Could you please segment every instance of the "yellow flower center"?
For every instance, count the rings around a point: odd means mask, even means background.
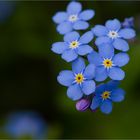
[[[104,67],[107,68],[111,68],[113,65],[113,61],[112,63],[111,59],[105,59],[103,62]]]
[[[101,96],[103,100],[110,98],[110,92],[108,91],[104,91],[106,92],[103,92]]]
[[[79,42],[77,41],[72,41],[70,44],[70,48],[73,49],[77,48],[79,46]]]
[[[80,73],[76,75],[75,78],[76,83],[81,84],[84,80],[84,76]]]

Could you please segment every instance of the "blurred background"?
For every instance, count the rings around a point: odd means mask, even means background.
[[[127,92],[125,102],[114,104],[113,112],[109,115],[103,115],[100,111],[94,112],[87,111],[85,112],[78,112],[75,107],[75,102],[71,101],[66,95],[66,88],[57,83],[56,78],[59,72],[64,69],[70,69],[69,65],[57,55],[51,52],[51,44],[58,41],[61,41],[63,37],[56,32],[56,26],[52,21],[52,16],[58,11],[64,11],[69,1],[34,1],[16,2],[0,1],[0,138],[6,138],[11,139],[16,137],[23,138],[31,138],[36,139],[41,138],[46,139],[53,138],[53,139],[88,138],[140,138],[140,113],[139,109],[140,105],[140,87],[139,83],[140,77],[140,40],[139,42],[140,34],[140,1],[81,1],[84,10],[90,8],[95,10],[96,14],[94,18],[90,22],[93,26],[96,24],[104,24],[106,20],[116,18],[122,21],[127,17],[133,16],[135,19],[135,28],[137,32],[137,38],[130,42],[130,49],[129,53],[131,60],[124,68],[126,72],[126,78],[121,83],[121,87]]]

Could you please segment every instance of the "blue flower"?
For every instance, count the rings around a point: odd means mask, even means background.
[[[65,34],[72,31],[73,30],[84,30],[88,28],[89,26],[88,22],[87,21],[91,19],[94,15],[95,14],[93,10],[87,9],[89,10],[80,11],[82,10],[82,6],[81,3],[77,2],[70,2],[67,7],[67,8],[66,12],[58,12],[54,15],[53,20],[57,25],[58,23],[57,30],[60,34]]]
[[[118,87],[119,82],[117,81],[111,81],[106,84],[102,84],[97,87],[95,92],[95,96],[93,98],[90,108],[93,110],[98,109],[96,108],[100,107],[100,109],[103,113],[107,114],[111,113],[112,109],[112,102],[120,102],[124,100],[125,91],[123,89],[119,88]]]
[[[95,42],[96,45],[98,46],[102,44],[103,43],[112,43],[113,47],[118,50],[124,51],[128,51],[129,50],[129,46],[127,42],[127,41],[123,40],[126,39],[131,39],[135,37],[135,31],[133,29],[129,28],[127,28],[121,29],[121,23],[116,19],[112,20],[108,20],[105,24],[105,26],[99,25],[97,25],[93,28],[92,29],[93,33],[97,36],[97,38]]]
[[[129,62],[129,58],[128,54],[124,53],[124,52],[116,54],[114,54],[114,49],[111,44],[103,44],[99,46],[99,53],[98,53],[94,51],[90,54],[88,56],[88,60],[89,62],[94,64],[96,65],[96,69],[95,80],[98,81],[104,81],[108,76],[113,80],[123,80],[125,75],[124,71],[119,68],[120,67],[121,67],[125,65]]]
[[[61,85],[66,86],[68,87],[67,94],[67,96],[73,100],[78,100],[82,98],[84,94],[87,95],[88,95],[92,94],[95,90],[95,83],[93,79],[95,75],[95,65],[93,64],[89,64],[86,68],[84,60],[81,58],[77,58],[72,64],[72,71],[68,70],[63,70],[65,71],[60,72],[59,76],[57,78],[58,81]]]
[[[8,116],[6,126],[5,124],[5,129],[6,133],[15,138],[19,138],[27,136],[31,137],[35,139],[40,139],[44,138],[47,128],[45,122],[39,114],[35,112],[15,112],[17,113],[13,113]]]
[[[61,54],[62,57],[65,61],[70,62],[74,60],[78,57],[78,55],[82,56],[92,52],[93,49],[88,45],[87,45],[93,38],[93,33],[90,31],[87,32],[80,37],[79,33],[74,31],[74,32],[67,33],[64,37],[64,42],[57,42],[52,45],[52,51],[58,54]]]
[[[133,28],[134,26],[134,18],[132,17],[128,18],[125,18],[124,22],[122,24],[123,27],[126,28]]]

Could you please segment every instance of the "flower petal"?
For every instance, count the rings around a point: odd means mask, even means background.
[[[74,61],[72,63],[72,71],[76,74],[83,72],[83,71],[85,68],[85,62],[83,58],[80,57],[78,58]]]
[[[95,90],[95,86],[96,86],[94,81],[92,80],[87,80],[83,82],[82,87],[82,91],[86,94],[84,95],[89,95],[93,93]]]
[[[125,65],[129,62],[129,58],[128,54],[124,53],[119,53],[115,55],[113,59],[113,63],[118,66],[121,67]]]
[[[110,44],[103,44],[99,46],[99,52],[100,56],[102,56],[104,58],[108,58],[109,59],[113,57],[114,55],[114,49],[112,45]]]
[[[125,91],[123,89],[119,88],[120,89],[117,89],[113,91],[112,90],[111,97],[112,101],[116,102],[120,102],[124,100]]]
[[[99,98],[95,96],[95,98],[94,96],[90,107],[92,110],[94,110],[99,107],[101,102],[100,98]]]
[[[114,40],[113,44],[114,48],[116,48],[118,50],[124,51],[125,52],[129,50],[129,46],[127,42],[125,40],[117,38],[117,39]]]
[[[94,51],[87,56],[88,57],[88,61],[91,63],[96,65],[97,66],[101,65],[103,60],[97,52]]]
[[[93,29],[92,27],[92,31],[96,36],[100,37],[98,36],[104,36],[108,34],[108,31],[106,27],[102,25],[96,25]]]
[[[99,81],[104,81],[107,77],[107,73],[106,69],[102,66],[98,67],[96,67],[95,76],[95,80],[101,82]]]
[[[74,76],[73,72],[68,70],[63,70],[65,71],[60,72],[57,78],[58,82],[62,85],[66,86],[70,86],[73,82],[74,80]]]
[[[101,97],[100,96],[104,91],[106,91],[107,87],[106,84],[103,83],[101,84],[96,87],[95,96]]]
[[[73,29],[78,30],[84,30],[88,28],[89,26],[89,24],[85,21],[79,21],[81,20],[78,21],[73,24]]]
[[[100,108],[103,113],[107,114],[111,113],[112,109],[112,102],[108,100],[105,101],[104,100]]]
[[[64,42],[57,42],[52,44],[52,49],[51,50],[56,53],[58,54],[62,54],[68,47]]]
[[[95,41],[95,45],[96,43],[97,47],[102,44],[107,43],[111,43],[111,41],[109,37],[103,36],[102,37],[98,37]]]
[[[124,38],[125,39],[131,39],[135,37],[136,35],[135,31],[134,30],[129,28],[124,28],[126,29],[121,29],[119,32],[119,36]]]
[[[85,69],[84,73],[84,77],[87,79],[93,79],[95,76],[95,65],[93,64],[89,64]]]
[[[64,22],[60,23],[57,27],[57,31],[61,34],[65,34],[71,31],[72,31],[72,24],[69,22]]]
[[[109,81],[106,85],[106,86],[107,89],[105,89],[111,91],[114,90],[119,86],[120,82],[121,81],[110,80],[112,81]]]
[[[121,28],[121,24],[119,20],[115,19],[111,20],[108,20],[105,24],[105,25],[108,29],[112,31],[113,29],[113,31],[117,31]]]
[[[83,44],[88,44],[90,41],[91,43],[91,41],[93,38],[93,33],[91,31],[87,31],[89,32],[84,33],[79,40],[80,43]]]
[[[80,36],[78,32],[74,31],[73,32],[67,33],[64,37],[64,41],[69,43],[73,41],[79,40]]]
[[[77,48],[77,52],[78,54],[83,56],[84,55],[91,53],[93,51],[92,47],[91,47],[88,45],[81,45]]]
[[[70,62],[76,59],[78,56],[74,50],[70,49],[65,51],[64,52],[61,57],[65,60],[65,61]]]
[[[59,24],[67,20],[68,16],[69,15],[65,12],[57,12],[53,17],[53,21],[58,24]]]
[[[113,80],[123,80],[125,76],[125,75],[124,71],[117,67],[112,67],[109,71],[108,76]]]
[[[80,100],[78,99],[82,98],[83,94],[79,85],[77,84],[73,84],[75,85],[72,85],[68,88],[67,92],[67,96],[70,98],[75,101],[76,100]]]
[[[82,10],[82,6],[81,3],[77,2],[73,2],[75,1],[71,2],[70,2],[67,7],[67,12],[70,14],[77,14]]]
[[[85,20],[86,21],[91,19],[91,17],[92,19],[95,14],[94,10],[85,10],[79,14],[79,18],[82,20]]]

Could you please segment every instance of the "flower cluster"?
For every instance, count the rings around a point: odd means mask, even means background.
[[[127,19],[122,23],[117,19],[110,20],[106,21],[105,25],[95,25],[94,27],[82,34],[77,31],[84,30],[88,29],[89,25],[87,21],[91,19],[95,14],[94,10],[89,9],[82,11],[82,7],[81,3],[77,2],[70,2],[67,7],[66,12],[60,12],[56,13],[53,17],[53,21],[57,24],[57,30],[59,33],[64,35],[63,41],[54,43],[52,46],[52,51],[57,54],[61,55],[62,59],[71,64],[73,70],[64,70],[60,72],[57,78],[58,82],[62,85],[68,87],[67,92],[67,96],[72,100],[76,101],[76,109],[80,111],[84,111],[88,109],[95,111],[99,107],[102,113],[109,114],[112,110],[112,102],[119,102],[123,100],[125,95],[124,90],[118,87],[121,80],[123,80],[125,76],[125,72],[120,68],[124,66],[129,62],[129,55],[126,53],[129,49],[129,45],[127,40],[131,39],[135,37],[135,32],[132,28],[133,24],[133,18]],[[98,83],[105,81],[110,80],[106,83]]]

